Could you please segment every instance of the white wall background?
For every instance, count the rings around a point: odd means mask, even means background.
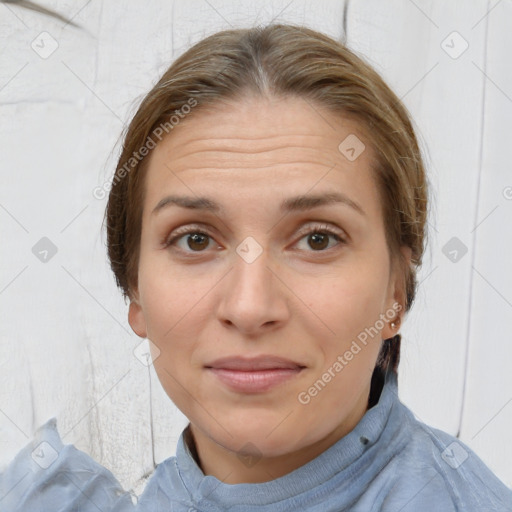
[[[374,65],[410,109],[423,145],[435,200],[430,221],[430,245],[420,277],[421,284],[416,304],[403,325],[403,351],[400,372],[400,396],[422,421],[456,435],[470,445],[507,485],[512,487],[512,371],[512,239],[512,175],[510,158],[512,109],[512,2],[508,0],[479,1],[375,0],[287,0],[261,1],[207,0],[172,1],[40,0],[38,4],[56,10],[83,28],[12,4],[0,4],[0,255],[0,467],[4,467],[30,439],[35,429],[54,415],[64,443],[73,443],[111,470],[126,488],[140,493],[155,464],[174,454],[176,441],[186,421],[165,395],[153,370],[143,365],[132,353],[140,342],[127,323],[127,310],[108,267],[101,224],[106,200],[93,197],[92,191],[113,173],[119,135],[140,101],[172,60],[196,41],[220,29],[280,21],[307,25],[346,42]],[[43,262],[33,253],[48,248],[47,236],[57,251]]]

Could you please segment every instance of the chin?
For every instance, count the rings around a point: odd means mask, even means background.
[[[228,414],[221,415],[220,425],[211,422],[211,418],[204,418],[207,423],[196,422],[195,426],[204,432],[208,432],[208,436],[218,444],[233,452],[251,452],[255,456],[271,457],[283,455],[304,447],[310,441],[306,438],[314,432],[315,427],[308,428],[307,422],[294,420],[291,414],[287,419],[287,413],[272,411],[248,411],[244,413],[238,410]],[[297,428],[299,423],[302,428]]]

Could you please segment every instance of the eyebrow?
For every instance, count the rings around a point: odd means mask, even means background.
[[[345,204],[364,216],[367,215],[360,205],[342,193],[326,193],[324,194],[319,194],[301,195],[289,198],[283,201],[280,206],[281,212],[304,211],[318,207],[333,204]],[[160,200],[153,210],[152,215],[156,214],[166,208],[172,206],[177,206],[181,208],[208,211],[215,213],[221,213],[224,209],[216,202],[212,199],[207,197],[197,197],[169,195]]]

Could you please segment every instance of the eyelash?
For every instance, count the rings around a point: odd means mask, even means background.
[[[318,224],[299,231],[300,236],[299,241],[311,234],[321,234],[330,236],[335,238],[338,243],[333,247],[327,249],[306,251],[308,252],[319,253],[325,253],[338,246],[347,244],[346,240],[336,231],[326,225]],[[205,235],[213,240],[213,236],[208,231],[199,226],[190,226],[185,228],[176,230],[173,237],[163,240],[163,245],[165,249],[176,245],[177,241],[189,234],[198,234]],[[184,251],[180,249],[174,249],[180,252],[184,252],[189,257],[194,257],[193,255],[197,254],[198,255],[206,252],[206,250],[200,251]]]

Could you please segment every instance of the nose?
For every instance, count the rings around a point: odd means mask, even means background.
[[[233,267],[222,282],[221,296],[217,310],[217,315],[219,319],[225,326],[237,329],[246,336],[255,336],[281,327],[289,317],[287,288],[280,279],[278,266],[273,263],[266,249],[253,261],[247,260],[238,254],[234,252]]]

